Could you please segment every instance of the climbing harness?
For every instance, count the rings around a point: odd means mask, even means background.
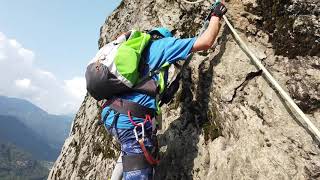
[[[145,127],[144,127],[147,122],[150,122],[153,127],[153,124],[152,119],[155,118],[155,110],[141,105],[140,104],[129,101],[119,98],[115,98],[113,99],[105,102],[102,107],[103,108],[107,106],[110,107],[103,119],[103,124],[110,113],[110,111],[112,111],[116,112],[116,114],[113,121],[112,122],[111,127],[113,127],[117,122],[118,118],[120,114],[127,114],[128,116],[129,121],[134,125],[134,129],[133,130],[135,137],[141,148],[143,152],[145,158],[148,163],[153,166],[157,165],[160,161],[158,159],[154,159],[150,153],[149,153],[144,144],[145,136]],[[144,118],[144,121],[140,123],[136,123],[132,118],[132,116],[139,118]],[[139,138],[137,131],[138,128],[141,128],[142,134],[141,138]],[[132,161],[127,159],[131,157],[126,157],[127,161],[131,162]],[[131,166],[127,166],[127,170],[129,168]],[[143,161],[143,158],[142,160],[140,156],[141,161]],[[137,158],[139,157],[135,157],[133,158]]]
[[[150,154],[146,148],[144,144],[145,136],[145,130],[144,128],[145,122],[137,124],[136,124],[133,131],[135,135],[135,137],[138,142],[139,143],[145,157],[149,164],[153,166],[158,164],[159,162],[159,160],[153,158]],[[141,138],[138,137],[137,128],[140,127],[142,128],[142,134]],[[129,121],[133,122],[132,119]]]
[[[145,129],[144,127],[147,122],[150,122],[152,125],[152,121],[149,115],[146,115],[144,122],[140,123],[135,123],[132,119],[130,112],[129,110],[128,112],[128,116],[130,121],[134,126],[134,127],[133,131],[136,139],[138,143],[139,143],[145,157],[149,164],[153,166],[157,165],[159,162],[159,160],[153,158],[150,154],[146,148],[144,144],[145,133]],[[141,138],[138,137],[137,128],[141,127],[142,134]]]
[[[223,15],[223,18],[228,26],[237,42],[240,47],[245,53],[264,74],[266,78],[274,87],[280,94],[282,98],[284,98],[289,104],[296,112],[302,118],[302,122],[301,123],[312,133],[318,142],[319,144],[320,142],[320,132],[317,128],[309,119],[304,113],[296,104],[293,100],[283,89],[270,73],[264,66],[260,61],[252,52],[240,37],[225,15]],[[194,2],[193,2],[186,0],[181,0],[189,4],[194,4],[202,2],[201,0]]]
[[[124,114],[128,114],[129,111],[131,117],[132,116],[139,118],[147,118],[147,117],[151,119],[151,118],[155,117],[156,113],[154,109],[143,106],[138,103],[132,102],[124,99],[118,98],[114,98],[114,99],[107,101],[104,103],[102,109],[104,109],[107,105],[111,109],[119,113]]]
[[[124,172],[128,172],[138,170],[144,169],[150,167],[150,165],[148,161],[146,159],[144,155],[145,154],[139,154],[135,155],[123,155],[122,158],[123,170]]]

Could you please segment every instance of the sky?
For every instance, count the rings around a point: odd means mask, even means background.
[[[78,110],[86,92],[84,75],[87,63],[94,56],[98,49],[98,40],[101,27],[105,20],[120,3],[121,0],[35,0],[22,1],[20,0],[0,0],[0,95],[19,98],[26,99],[52,114],[74,114]]]

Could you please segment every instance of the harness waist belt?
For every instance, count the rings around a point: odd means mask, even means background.
[[[138,170],[144,169],[152,166],[150,166],[150,165],[143,154],[138,154],[140,155],[123,155],[122,157],[123,167],[123,171],[126,172]]]
[[[118,98],[114,98],[116,99],[108,100],[103,106],[103,108],[107,106],[108,106],[113,110],[118,112],[122,114],[127,114],[129,110],[131,114],[131,115],[138,118],[145,118],[147,114],[148,115],[152,118],[154,117],[156,112],[154,109],[150,108],[148,108],[137,103],[133,102]]]

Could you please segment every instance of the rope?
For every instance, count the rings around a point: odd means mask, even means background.
[[[311,132],[319,143],[320,143],[320,132],[317,128],[309,119],[304,113],[295,103],[291,97],[287,94],[279,84],[273,77],[260,61],[252,52],[243,41],[238,34],[229,21],[225,15],[223,17],[226,23],[234,36],[240,47],[245,53],[254,63],[258,68],[262,70],[266,78],[274,87],[280,94],[282,98],[286,100],[289,104],[303,120],[302,124]],[[187,3],[195,3],[197,2],[192,2],[185,0],[181,0]],[[203,0],[199,0],[200,3]]]
[[[257,66],[262,70],[264,74],[267,79],[275,88],[280,94],[299,115],[302,119],[305,122],[302,124],[307,125],[307,127],[315,136],[319,143],[320,143],[320,132],[316,127],[303,112],[295,103],[291,97],[287,94],[273,77],[260,61],[252,52],[242,40],[233,27],[230,23],[226,16],[223,16],[224,19],[228,26],[232,32],[235,38],[239,43],[238,44],[240,47],[255,64]]]

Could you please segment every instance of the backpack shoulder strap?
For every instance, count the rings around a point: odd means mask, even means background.
[[[158,69],[153,70],[149,71],[146,75],[142,77],[139,81],[133,88],[135,91],[146,94],[153,97],[156,97],[159,92],[162,92],[163,89],[162,88],[166,85],[161,85],[164,83],[158,83],[154,80],[152,78],[154,75],[159,74],[168,68],[170,64],[168,63],[169,64],[165,64]],[[160,86],[157,85],[159,84]]]
[[[160,108],[163,104],[166,104],[170,102],[173,99],[174,95],[178,90],[180,86],[180,81],[182,77],[182,73],[183,69],[184,69],[189,65],[191,58],[190,54],[182,65],[178,64],[179,63],[174,63],[175,66],[178,71],[179,72],[175,73],[171,80],[170,79],[169,83],[163,92],[163,93],[160,94],[159,100],[159,104]]]

